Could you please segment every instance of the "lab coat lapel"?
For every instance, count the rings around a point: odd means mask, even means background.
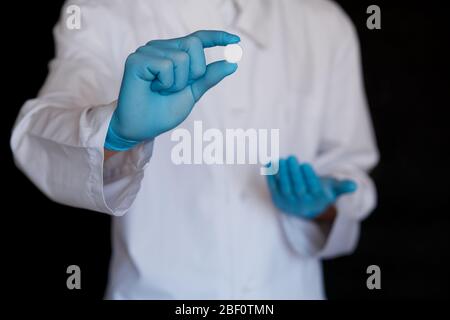
[[[272,30],[269,17],[271,13],[271,9],[273,5],[270,0],[233,0],[238,8],[238,16],[234,27],[244,33],[261,46],[264,46],[271,37]],[[177,7],[184,24],[186,28],[192,32],[197,30],[206,29],[223,29],[225,22],[218,7],[221,1],[233,1],[231,0],[210,0],[206,1],[200,0],[184,0],[178,2]],[[200,10],[197,8],[203,8]]]
[[[264,47],[271,38],[271,34],[272,30],[270,20],[271,8],[273,5],[271,0],[234,0],[238,6],[239,10],[239,14],[236,23],[236,28],[254,40],[259,46]]]
[[[179,10],[180,16],[185,27],[191,32],[199,30],[220,30],[224,24],[224,20],[220,13],[217,6],[218,2],[217,0],[210,0],[206,1],[200,0],[184,0],[178,2],[177,6]],[[200,10],[197,8],[201,8]]]

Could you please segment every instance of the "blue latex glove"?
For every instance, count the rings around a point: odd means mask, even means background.
[[[227,76],[236,71],[237,64],[219,61],[206,65],[204,48],[216,46],[222,46],[240,42],[240,37],[221,31],[199,31],[182,38],[151,41],[138,49],[127,58],[116,110],[113,115],[108,130],[104,147],[110,150],[121,151],[130,149],[141,142],[152,139],[161,134],[179,125],[190,113],[194,105],[206,91],[214,86]]]
[[[334,204],[338,197],[344,194],[354,192],[357,187],[356,183],[350,180],[339,180],[328,177],[318,177],[312,167],[308,163],[300,164],[294,155],[288,158],[280,160],[278,173],[275,175],[268,175],[267,179],[273,202],[278,209],[287,214],[307,219],[314,219]]]

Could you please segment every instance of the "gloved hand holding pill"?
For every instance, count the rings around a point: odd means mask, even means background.
[[[196,102],[200,99],[203,94],[237,69],[235,48],[231,48],[231,58],[228,62],[224,60],[206,64],[204,49],[217,46],[224,46],[236,44],[241,40],[238,36],[222,31],[197,31],[185,37],[166,40],[154,40],[139,48],[127,58],[116,110],[113,114],[108,130],[105,143],[105,149],[116,151],[124,151],[132,148],[141,142],[152,139],[161,134],[176,127],[188,116]]]

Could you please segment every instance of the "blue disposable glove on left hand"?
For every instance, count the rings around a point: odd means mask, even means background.
[[[317,217],[335,203],[338,197],[344,194],[354,192],[357,188],[356,183],[350,180],[339,180],[329,177],[318,177],[312,167],[308,163],[299,164],[297,159],[293,156],[279,161],[279,172],[275,175],[267,175],[268,183],[274,205],[284,213],[307,219],[313,219]]]

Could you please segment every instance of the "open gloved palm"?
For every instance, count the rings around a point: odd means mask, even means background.
[[[357,189],[356,183],[350,180],[340,180],[330,177],[318,177],[311,165],[306,163],[300,164],[293,155],[288,158],[279,160],[279,172],[275,175],[268,175],[267,180],[272,199],[275,206],[284,213],[307,219],[313,219],[317,217],[335,203],[338,198],[342,195],[353,192]]]

